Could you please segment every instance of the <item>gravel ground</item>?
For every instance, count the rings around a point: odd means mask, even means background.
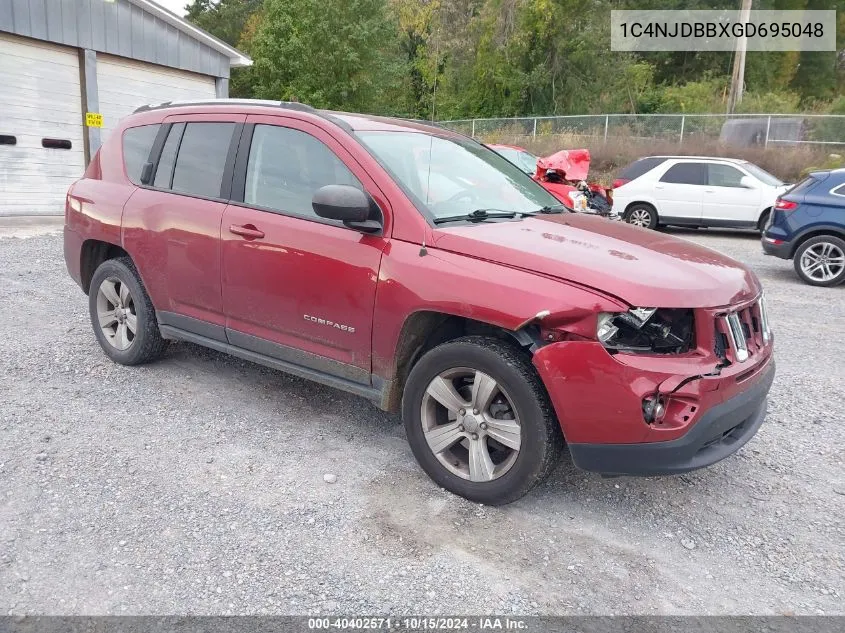
[[[771,394],[769,418],[755,439],[734,457],[704,471],[673,478],[605,478],[577,471],[566,458],[548,481],[523,500],[501,509],[475,505],[437,489],[415,465],[398,418],[381,412],[362,399],[186,344],[173,345],[162,362],[134,369],[111,364],[99,350],[88,323],[86,298],[65,273],[59,235],[0,240],[0,613],[93,614],[400,613],[459,614],[845,614],[845,478],[843,413],[845,288],[817,289],[800,284],[788,263],[763,256],[755,235],[688,231],[680,234],[750,263],[766,285],[777,341],[778,375]]]

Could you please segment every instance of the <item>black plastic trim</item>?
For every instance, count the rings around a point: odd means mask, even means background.
[[[845,239],[845,226],[839,225],[833,225],[824,224],[820,225],[814,225],[807,228],[801,232],[793,236],[788,242],[791,246],[789,253],[789,259],[793,256],[802,242],[815,236],[830,234],[841,239]]]
[[[199,319],[167,311],[156,311],[157,320],[160,326],[170,326],[215,340],[225,343],[228,343],[224,326],[215,324]]]
[[[268,340],[227,328],[226,335],[229,343],[237,347],[258,353],[265,356],[330,375],[364,385],[369,386],[371,381],[370,373],[364,369],[315,354],[291,347],[279,344]]]
[[[573,463],[581,469],[610,475],[627,475],[646,476],[680,474],[709,466],[733,454],[753,437],[765,419],[768,393],[775,375],[775,364],[772,358],[753,386],[727,401],[710,409],[685,435],[675,440],[659,442],[627,444],[606,444],[570,443],[569,448]]]
[[[162,336],[167,339],[182,340],[193,343],[294,375],[357,395],[368,399],[378,404],[382,402],[382,390],[358,383],[317,370],[312,369],[219,341],[171,326],[161,325],[160,329]]]
[[[231,137],[223,172],[221,185],[220,196],[221,199],[230,199],[233,182],[233,177],[235,169],[235,163],[245,124],[242,122],[236,124]]]

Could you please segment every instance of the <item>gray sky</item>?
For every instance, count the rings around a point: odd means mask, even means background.
[[[189,0],[153,0],[153,1],[174,13],[178,15],[183,16],[185,12],[184,11],[185,5],[189,4]]]

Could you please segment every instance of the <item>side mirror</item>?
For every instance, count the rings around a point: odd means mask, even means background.
[[[743,188],[754,189],[758,188],[756,180],[751,177],[746,175],[741,177],[740,184]]]
[[[380,221],[370,219],[372,201],[366,193],[355,187],[348,185],[326,185],[316,191],[312,199],[312,206],[317,216],[328,219],[341,221],[348,227],[367,233],[375,233],[383,229]]]

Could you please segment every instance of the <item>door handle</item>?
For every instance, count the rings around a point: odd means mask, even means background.
[[[703,191],[706,193],[714,193],[714,190],[710,189],[708,189]]]
[[[259,239],[264,237],[265,233],[251,224],[247,224],[242,226],[236,225],[230,225],[229,230],[230,233],[241,236],[247,239]]]
[[[660,190],[664,189],[664,186],[662,185],[655,185],[655,187],[653,188]]]

